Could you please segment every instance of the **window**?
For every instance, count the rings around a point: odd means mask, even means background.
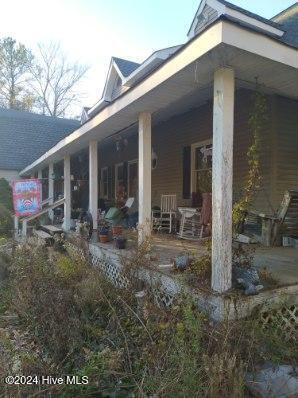
[[[115,196],[116,198],[118,191],[119,193],[119,188],[124,188],[124,164],[122,163],[120,163],[115,165]]]
[[[136,197],[138,193],[138,162],[137,160],[133,160],[133,161],[128,162],[128,197]]]
[[[109,191],[109,184],[108,171],[108,167],[105,167],[101,169],[101,185],[100,194],[102,198],[107,199],[108,199]]]
[[[200,185],[206,185],[206,179],[209,179],[211,173],[212,167],[212,140],[207,140],[198,143],[192,144],[191,149],[191,192],[202,192]]]

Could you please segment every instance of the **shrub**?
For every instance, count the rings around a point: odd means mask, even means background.
[[[9,236],[13,235],[12,234],[13,228],[13,221],[11,212],[7,209],[4,205],[0,204],[0,235]]]
[[[4,205],[7,209],[11,211],[13,210],[12,199],[12,191],[10,186],[6,179],[2,178],[0,178],[0,204]]]
[[[36,246],[27,245],[15,250],[11,272],[12,283],[11,308],[19,315],[21,329],[26,336],[31,336],[34,342],[24,354],[18,356],[20,372],[35,373],[42,370],[44,374],[89,376],[89,385],[58,386],[51,390],[51,396],[67,397],[82,396],[111,396],[120,397],[133,396],[184,397],[193,396],[217,398],[244,397],[244,375],[247,370],[254,370],[258,364],[267,361],[294,361],[294,354],[281,337],[261,328],[257,318],[234,322],[225,322],[213,326],[204,314],[200,313],[189,296],[181,294],[171,308],[158,308],[149,290],[141,303],[136,301],[133,282],[127,288],[117,289],[102,276],[96,269],[92,268],[81,253],[68,247],[67,252],[62,254]],[[38,355],[42,360],[36,362]],[[31,354],[31,347],[36,347]]]

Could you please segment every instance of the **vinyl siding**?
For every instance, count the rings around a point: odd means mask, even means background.
[[[197,17],[199,18],[198,21],[197,25],[195,29],[195,34],[197,34],[203,30],[206,26],[210,24],[217,19],[218,15],[217,11],[208,5],[206,5],[203,10],[201,14]]]
[[[297,186],[298,157],[296,155],[298,147],[297,120],[298,112],[295,107],[296,103],[290,103],[286,100],[281,100],[276,106],[274,98],[268,96],[268,117],[261,135],[261,163],[262,183],[254,201],[253,207],[259,211],[266,212],[272,212],[272,208],[280,202],[280,197],[285,188]],[[204,105],[188,112],[171,118],[167,121],[152,127],[152,145],[158,157],[157,168],[152,171],[152,205],[159,205],[161,195],[176,193],[178,205],[191,205],[191,201],[183,198],[183,148],[197,142],[204,141],[212,138],[212,102],[210,101]],[[252,141],[252,135],[249,129],[249,116],[253,103],[253,92],[248,90],[240,90],[236,92],[235,103],[234,146],[234,174],[233,178],[234,184],[234,202],[241,196],[248,171],[247,151]],[[138,149],[137,131],[128,138],[128,145],[117,152],[115,142],[102,145],[99,150],[100,167],[113,166],[117,163],[138,158]],[[285,154],[278,153],[276,159],[276,145],[282,145]],[[276,125],[280,132],[276,142]],[[290,167],[285,160],[289,157],[291,161]],[[293,137],[296,133],[295,144],[293,146]],[[276,176],[273,170],[278,169]],[[280,142],[282,137],[286,138]]]
[[[294,189],[298,190],[298,101],[293,100],[281,97],[275,97],[275,104],[276,125],[275,134],[275,182],[272,196],[273,198],[274,207],[277,209],[280,204],[285,191],[289,189]]]

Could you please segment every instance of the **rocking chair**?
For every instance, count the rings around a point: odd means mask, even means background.
[[[152,221],[153,229],[159,231],[163,230],[167,231],[171,234],[176,228],[177,203],[176,194],[171,195],[161,195],[161,210],[152,210]]]

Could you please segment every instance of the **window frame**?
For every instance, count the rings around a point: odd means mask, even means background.
[[[209,145],[213,145],[213,140],[211,139],[207,139],[209,140],[205,140],[191,144],[191,193],[194,192],[196,192],[194,173],[196,171],[195,166],[195,159],[196,149],[201,147]]]
[[[108,166],[106,166],[101,168],[101,172],[100,187],[100,196],[104,199],[108,199],[109,197],[109,179]],[[104,180],[103,175],[104,171],[106,171],[107,181],[106,180],[107,192],[105,196],[104,192]]]

